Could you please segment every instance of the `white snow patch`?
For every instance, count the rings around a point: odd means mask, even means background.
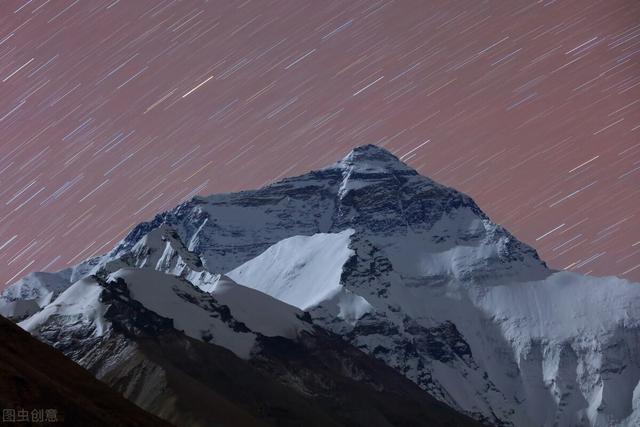
[[[339,233],[320,233],[310,236],[296,236],[281,240],[256,257],[228,273],[229,277],[239,283],[262,292],[301,309],[306,310],[336,295],[342,288],[340,282],[342,267],[353,253],[349,247],[350,237],[355,231],[348,229]]]

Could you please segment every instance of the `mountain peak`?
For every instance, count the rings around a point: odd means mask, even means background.
[[[346,156],[336,163],[326,169],[348,169],[350,170],[383,172],[388,171],[414,171],[406,165],[392,153],[381,147],[371,144],[359,146],[350,151]]]
[[[394,163],[401,163],[399,159],[390,152],[383,148],[373,144],[366,144],[355,148],[340,161],[343,162],[348,162],[355,163],[372,161]]]
[[[378,146],[374,144],[366,144],[354,148],[349,154],[348,156],[374,157],[377,158],[386,158],[390,160],[398,161],[397,157],[395,156],[389,151],[382,147]]]

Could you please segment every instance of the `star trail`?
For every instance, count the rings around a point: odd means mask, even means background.
[[[31,271],[60,269],[111,249],[135,224],[196,195],[252,188],[334,162],[356,146],[369,143],[384,146],[424,175],[468,193],[491,218],[537,249],[551,267],[596,275],[614,275],[640,282],[640,3],[634,0],[460,1],[238,1],[4,0],[0,6],[0,287]]]

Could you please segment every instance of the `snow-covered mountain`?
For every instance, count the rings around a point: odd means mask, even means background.
[[[89,275],[112,283],[133,267],[139,271],[156,270],[179,277],[215,297],[230,279],[309,313],[312,321],[392,367],[439,400],[478,419],[496,425],[533,426],[640,426],[640,285],[615,278],[596,278],[549,270],[534,250],[491,221],[468,196],[423,177],[385,150],[371,145],[357,148],[334,165],[252,191],[195,198],[134,228],[111,252],[53,276],[29,276],[6,290],[0,300],[0,313],[28,318],[21,324],[30,331],[56,307],[51,298],[68,298],[69,284]],[[273,322],[277,333],[291,320],[291,312],[276,313],[253,306],[245,312],[261,312],[258,326]],[[185,333],[193,338],[214,326],[205,322],[194,330],[184,325]],[[230,296],[230,305],[253,298],[244,294]],[[245,358],[249,343],[233,351]],[[171,319],[173,304],[162,308]],[[247,323],[247,335],[259,333]]]

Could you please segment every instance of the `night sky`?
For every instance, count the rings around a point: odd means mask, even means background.
[[[616,275],[640,282],[640,4],[637,0],[459,1],[310,1],[4,0],[0,2],[0,288],[31,271],[59,269],[110,249],[136,224],[195,195],[246,189],[333,163],[355,146],[371,143],[386,147],[424,175],[469,194],[491,218],[537,249],[550,266],[596,275]]]

